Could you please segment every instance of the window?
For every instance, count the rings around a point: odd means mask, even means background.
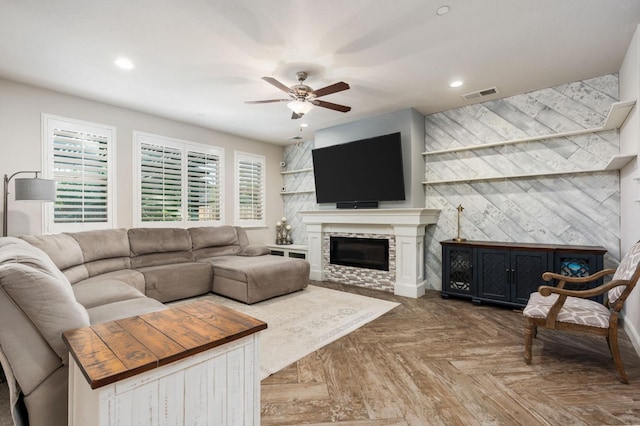
[[[236,151],[235,154],[235,180],[236,190],[235,217],[236,225],[248,227],[261,227],[266,226],[265,215],[265,157]]]
[[[188,191],[187,209],[189,221],[221,221],[221,159],[219,155],[194,151],[187,151]]]
[[[223,149],[145,133],[133,132],[136,143],[136,218],[138,226],[181,226],[214,225],[222,224],[222,168]]]
[[[43,169],[44,177],[56,180],[56,200],[53,204],[45,203],[44,228],[46,233],[71,232],[92,229],[112,228],[116,226],[114,217],[115,203],[113,192],[115,178],[114,171],[115,127],[43,114],[43,144],[45,151]]]
[[[154,145],[147,143],[140,143],[140,169],[141,173],[140,186],[140,209],[142,222],[167,222],[182,221],[182,150],[160,145]]]

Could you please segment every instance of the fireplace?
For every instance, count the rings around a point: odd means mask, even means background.
[[[387,209],[383,208],[366,210],[321,210],[300,212],[307,227],[308,245],[308,259],[311,266],[310,276],[311,280],[324,280],[342,282],[388,291],[393,290],[395,295],[417,298],[425,294],[424,257],[425,226],[436,223],[439,210],[419,208]],[[389,239],[389,271],[385,271],[361,268],[353,268],[340,265],[330,265],[330,236],[338,236]]]
[[[389,239],[363,238],[341,237],[330,236],[330,263],[332,264],[362,268],[389,271]]]

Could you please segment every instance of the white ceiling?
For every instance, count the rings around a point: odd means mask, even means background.
[[[0,0],[0,73],[3,77],[259,140],[290,145],[290,137],[301,134],[305,140],[313,137],[314,130],[410,107],[427,114],[467,105],[459,95],[495,86],[503,97],[618,71],[640,17],[640,0],[121,0]],[[284,93],[260,79],[270,75],[288,86],[296,83],[295,72],[308,71],[307,84],[316,89],[341,81],[349,83],[352,89],[321,98],[326,101],[352,106],[351,112],[342,113],[316,107],[300,120],[292,120],[285,103],[250,105],[243,101],[281,98]],[[112,63],[118,56],[130,57],[136,68],[123,72]],[[435,11],[444,4],[450,7],[450,13],[439,17]],[[454,79],[464,80],[465,84],[454,90],[447,85]],[[299,123],[306,122],[311,126],[300,133]]]

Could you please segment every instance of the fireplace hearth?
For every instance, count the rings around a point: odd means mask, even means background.
[[[330,236],[330,262],[331,264],[378,270],[389,271],[389,239],[338,237]]]

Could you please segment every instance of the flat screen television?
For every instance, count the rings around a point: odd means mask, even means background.
[[[379,201],[394,201],[405,200],[405,193],[401,137],[400,132],[369,138],[312,150],[317,203],[337,203],[338,208],[376,207]]]

